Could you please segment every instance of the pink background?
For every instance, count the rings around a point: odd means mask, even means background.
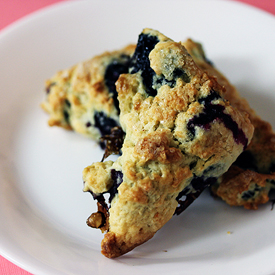
[[[26,15],[31,13],[42,8],[50,5],[55,3],[64,1],[66,0],[0,0],[0,31],[7,26],[12,23]],[[4,257],[0,256],[0,274],[7,275],[26,275],[30,274],[7,260]],[[275,15],[275,0],[240,0],[239,1],[252,5]]]

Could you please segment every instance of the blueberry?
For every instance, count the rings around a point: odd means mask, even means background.
[[[212,177],[205,178],[204,176],[198,178],[195,174],[190,184],[190,186],[188,186],[181,191],[178,195],[176,199],[179,205],[176,209],[174,214],[180,215],[194,200],[198,198],[205,188],[215,183],[216,182],[216,178]],[[181,200],[183,196],[184,198],[185,196],[185,200]],[[189,187],[193,186],[192,187],[192,188]]]
[[[222,122],[224,123],[225,127],[232,131],[234,139],[237,144],[242,144],[246,149],[248,142],[248,140],[245,135],[242,129],[239,128],[237,123],[234,121],[230,115],[226,114],[223,113],[221,117]]]
[[[221,96],[216,92],[212,90],[211,90],[210,94],[206,97],[205,97],[198,99],[198,101],[200,104],[207,105],[205,106],[211,105],[211,104],[213,100],[217,100],[221,98]]]
[[[174,80],[175,79],[179,78],[183,79],[184,82],[188,83],[190,82],[190,78],[189,77],[183,69],[177,68],[176,68],[173,73]]]
[[[107,135],[111,133],[111,129],[117,126],[117,122],[113,119],[109,117],[108,117],[102,112],[95,112],[94,118],[95,122],[95,127],[98,128],[102,136]]]
[[[91,122],[88,121],[85,125],[87,128],[92,126]]]
[[[173,72],[173,78],[172,80],[168,80],[163,76],[165,75],[156,76],[153,80],[153,87],[157,89],[158,88],[164,85],[168,85],[169,87],[173,88],[176,84],[177,79],[179,78],[183,79],[186,83],[189,83],[190,81],[190,79],[183,69],[176,68]]]
[[[157,88],[158,88],[164,85],[168,85],[172,88],[174,87],[178,78],[182,78],[186,83],[190,82],[190,79],[186,73],[182,68],[176,68],[173,72],[173,80],[168,80],[162,75],[157,76],[153,69],[150,66],[149,54],[153,50],[155,46],[159,41],[158,37],[147,34],[140,34],[137,45],[136,50],[130,62],[130,67],[129,71],[133,74],[141,71],[141,74],[146,91],[149,96],[155,96],[157,93]]]
[[[97,195],[91,191],[89,191],[92,195],[94,200],[97,200],[100,205],[107,211],[110,208],[106,203],[104,195],[106,193],[110,193],[109,202],[110,204],[112,200],[118,192],[118,188],[122,182],[123,180],[123,174],[121,171],[117,171],[114,169],[112,169],[111,172],[111,177],[113,181],[113,185],[112,186],[107,192]]]
[[[118,190],[117,190],[120,185],[123,181],[123,173],[121,171],[117,171],[114,169],[112,169],[111,172],[111,177],[113,181],[113,184],[111,188],[108,192],[110,193],[109,203],[111,203],[111,202],[114,197],[118,192]]]
[[[117,98],[118,94],[116,90],[115,83],[118,79],[120,75],[124,73],[128,73],[129,63],[130,57],[127,55],[121,55],[119,61],[115,60],[107,66],[104,78],[105,80],[105,84],[108,88],[109,92],[112,96],[114,103],[115,106],[119,113],[119,103]]]
[[[64,99],[66,100],[64,101],[65,105],[69,108],[71,107],[71,104],[69,100],[68,99]]]
[[[68,123],[69,125],[69,116],[70,118],[69,111],[70,107],[71,109],[71,104],[69,100],[65,99],[64,104],[64,108],[63,112],[64,118],[67,124]]]
[[[64,118],[67,124],[68,122],[69,124],[69,114],[67,110],[64,110],[63,113]]]
[[[204,106],[203,112],[189,120],[187,127],[188,130],[191,134],[192,140],[195,136],[195,126],[198,126],[206,130],[210,129],[210,123],[214,121],[214,120],[218,120],[222,121],[226,128],[232,131],[235,142],[238,144],[240,143],[246,148],[248,141],[242,129],[239,129],[238,124],[234,121],[230,115],[224,113],[225,106],[212,104],[212,101],[220,98],[220,96],[216,91],[211,91],[210,95],[204,98],[201,98],[198,100],[200,104],[203,104]]]
[[[177,201],[184,196],[185,196],[191,192],[191,186],[186,186],[178,195],[176,199]]]
[[[216,182],[216,178],[212,177],[205,178],[204,176],[200,177],[194,176],[194,177],[191,182],[192,187],[197,191],[202,190],[203,190],[208,186],[209,186],[214,183]]]
[[[159,41],[159,39],[155,36],[154,36],[147,34],[143,34],[143,33],[139,35],[137,46],[134,54],[130,62],[130,67],[129,69],[131,74],[137,73],[137,72],[141,71],[141,75],[143,79],[143,83],[147,90],[147,92],[150,96],[154,96],[158,93],[157,92],[153,87],[152,89],[153,83],[153,78],[155,74],[153,70],[150,66],[149,53],[153,50],[155,46]]]

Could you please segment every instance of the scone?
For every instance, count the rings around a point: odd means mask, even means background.
[[[123,142],[124,134],[119,125],[119,112],[117,94],[114,84],[120,74],[128,71],[130,56],[134,53],[135,46],[131,45],[117,51],[108,52],[76,65],[69,69],[61,71],[46,82],[46,89],[47,95],[46,99],[41,105],[50,115],[49,126],[59,126],[70,129],[99,141],[102,148],[106,149],[103,159],[107,157],[112,153],[119,153]],[[217,78],[218,82],[226,88],[225,98],[229,100],[231,104],[240,110],[248,113],[255,128],[255,134],[249,148],[239,157],[237,161],[224,176],[219,178],[216,184],[212,186],[212,193],[222,198],[231,205],[242,205],[250,209],[257,209],[259,204],[267,202],[269,198],[270,189],[275,187],[274,179],[275,163],[275,136],[269,123],[264,121],[254,113],[245,99],[240,97],[234,86],[218,71],[206,57],[201,45],[189,39],[183,43],[199,67]]]
[[[66,70],[60,71],[50,79],[46,81],[46,99],[41,105],[44,110],[49,113],[50,117],[47,123],[51,126],[59,126],[64,128],[73,130],[83,135],[99,141],[100,137],[111,133],[111,129],[119,124],[119,110],[115,83],[121,73],[128,73],[129,60],[135,49],[135,45],[130,45],[120,50],[112,52],[108,52],[78,64]]]
[[[87,222],[90,226],[99,228],[106,233],[102,242],[102,253],[109,258],[118,257],[150,239],[176,213],[178,214],[208,186],[225,172],[249,143],[253,134],[253,128],[247,116],[232,107],[228,101],[223,98],[223,88],[217,83],[216,79],[210,76],[198,67],[182,45],[173,41],[155,30],[146,29],[140,34],[135,52],[130,61],[129,73],[121,74],[116,84],[120,110],[120,123],[126,134],[122,149],[122,155],[115,161],[96,162],[83,170],[84,190],[92,193],[93,197],[98,201],[98,212],[91,215]],[[104,195],[109,193],[109,203],[105,200]]]
[[[257,209],[260,204],[266,203],[269,199],[270,188],[275,189],[275,135],[270,124],[259,117],[244,98],[243,99],[235,88],[212,64],[206,57],[201,44],[195,42],[189,39],[183,44],[191,55],[198,66],[209,74],[216,77],[218,82],[225,87],[226,91],[224,95],[225,99],[229,100],[231,104],[242,112],[248,112],[249,118],[255,129],[253,137],[251,142],[244,152],[238,158],[226,173],[219,178],[216,184],[212,185],[211,189],[213,194],[221,198],[231,205],[239,206],[243,206],[248,209]]]

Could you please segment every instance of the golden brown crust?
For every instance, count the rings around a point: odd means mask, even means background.
[[[200,183],[202,188],[204,181],[219,176],[226,171],[243,149],[244,144],[236,140],[229,126],[225,124],[221,118],[215,117],[204,125],[196,122],[197,118],[204,117],[206,113],[212,110],[206,106],[213,106],[220,110],[220,115],[231,119],[238,129],[243,129],[244,138],[249,142],[252,136],[253,128],[248,119],[235,109],[226,101],[222,97],[222,87],[211,77],[198,68],[184,47],[179,43],[174,42],[156,31],[146,29],[144,38],[149,40],[156,35],[159,41],[150,52],[149,57],[151,67],[155,72],[152,77],[152,87],[156,92],[155,96],[150,95],[142,74],[142,69],[132,73],[120,75],[116,85],[121,112],[120,117],[120,123],[126,133],[122,150],[122,155],[106,171],[112,174],[113,188],[117,187],[117,192],[112,199],[109,211],[109,231],[104,237],[102,244],[102,253],[109,258],[118,257],[151,238],[173,215],[178,205],[177,197],[183,189],[190,193],[197,191],[195,183]],[[94,191],[93,186],[107,185],[98,181],[84,186],[89,190]],[[120,182],[113,176],[119,174],[124,176]],[[91,172],[98,164],[91,164]],[[86,173],[89,169],[84,172],[84,178],[90,178]]]
[[[142,161],[146,162],[150,160],[157,161],[161,163],[174,163],[179,161],[182,159],[182,155],[180,149],[169,146],[169,140],[165,131],[157,131],[147,135],[146,137],[140,139],[134,148],[134,154],[136,154],[138,158],[142,159]],[[170,133],[168,131],[168,136]]]
[[[105,256],[109,258],[114,258],[122,255],[132,250],[136,247],[147,241],[153,237],[153,234],[146,239],[139,243],[136,243],[131,246],[127,245],[123,242],[118,241],[116,236],[114,233],[110,232],[109,232],[105,234],[104,238],[101,243],[101,253]]]

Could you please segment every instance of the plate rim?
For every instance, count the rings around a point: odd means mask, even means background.
[[[7,36],[11,34],[21,28],[25,27],[31,22],[40,19],[41,15],[46,16],[47,13],[51,13],[53,9],[54,10],[63,9],[64,6],[70,6],[77,3],[79,1],[63,1],[56,3],[38,10],[19,19],[13,23],[7,26],[0,31],[0,43]],[[8,251],[4,251],[0,245],[0,254],[7,259],[22,268],[26,270],[31,270],[28,272],[40,272],[40,270],[33,270],[33,267],[22,263],[19,259],[13,256],[12,255],[11,251],[7,252]],[[273,20],[275,18],[273,15],[267,12],[257,8],[245,3],[232,1],[223,0],[223,2],[231,3],[237,6],[242,5],[254,10],[260,12],[266,16],[271,16]],[[219,0],[207,0],[211,2],[215,2]],[[205,2],[202,0],[196,0],[196,2]],[[161,0],[164,2],[167,2],[171,0]],[[172,0],[175,1],[181,1],[179,0]],[[82,1],[85,2],[90,2],[88,1]]]

